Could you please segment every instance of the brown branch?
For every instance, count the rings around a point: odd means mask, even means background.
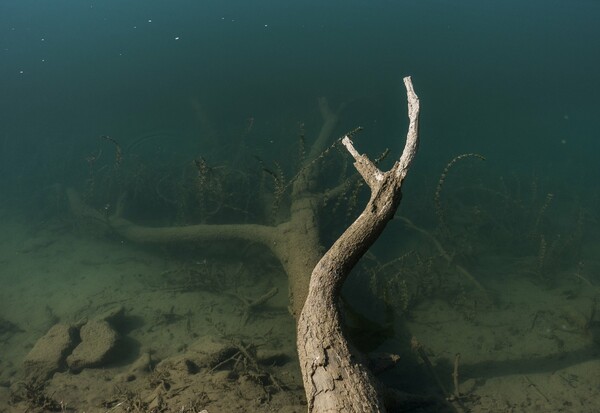
[[[354,166],[361,175],[370,188],[374,189],[383,178],[383,174],[365,154],[361,155],[356,151],[350,138],[346,135],[342,140],[342,143],[351,154],[355,160]]]
[[[385,412],[382,396],[377,392],[375,379],[366,366],[360,362],[360,357],[351,347],[343,335],[340,311],[337,306],[339,293],[344,282],[353,267],[379,236],[394,215],[400,202],[402,183],[415,156],[418,146],[419,101],[413,90],[411,81],[408,76],[404,81],[406,86],[408,99],[409,126],[405,148],[399,160],[390,171],[383,173],[364,155],[358,154],[349,137],[344,137],[344,144],[355,160],[355,166],[371,189],[371,198],[361,214],[340,237],[318,263],[312,272],[307,300],[298,321],[297,343],[302,374],[310,413],[323,412]]]
[[[270,248],[279,238],[276,228],[257,224],[240,224],[218,225],[203,224],[183,226],[161,227],[151,227],[141,226],[119,216],[115,215],[107,217],[98,211],[90,207],[83,202],[75,190],[70,188],[66,191],[71,210],[76,217],[90,219],[102,223],[115,232],[129,241],[141,243],[169,243],[173,242],[242,240],[261,243]]]
[[[310,273],[322,255],[320,244],[317,214],[322,195],[313,193],[319,171],[320,159],[333,148],[334,143],[323,151],[320,150],[329,142],[334,129],[338,121],[338,116],[329,107],[326,100],[323,98],[319,100],[319,109],[324,120],[318,136],[311,148],[314,159],[307,158],[297,175],[291,180],[292,186],[289,221],[280,223],[277,227],[262,225],[243,224],[235,225],[196,225],[154,228],[139,226],[121,217],[122,207],[117,208],[119,214],[110,216],[85,205],[74,190],[68,190],[69,204],[74,215],[97,223],[101,231],[111,230],[134,242],[151,243],[227,240],[243,240],[262,243],[270,249],[282,264],[289,278],[290,311],[296,320],[300,313],[308,291]]]

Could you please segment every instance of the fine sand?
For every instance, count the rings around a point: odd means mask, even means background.
[[[143,247],[109,236],[93,236],[67,219],[30,223],[1,210],[0,228],[0,412],[46,411],[105,412],[302,412],[306,409],[296,355],[294,321],[287,310],[287,279],[280,266],[261,249],[207,251],[201,246]],[[376,351],[402,355],[396,367],[381,374],[381,379],[405,392],[443,397],[459,392],[457,400],[449,402],[455,411],[484,412],[600,412],[600,329],[592,314],[598,289],[583,280],[568,278],[550,289],[524,278],[507,273],[486,284],[494,296],[494,305],[485,307],[473,317],[465,317],[445,300],[431,299],[418,303],[409,321],[397,320],[396,330],[405,332],[384,341]],[[85,339],[83,326],[106,319],[118,339],[108,345],[108,354],[81,368],[69,367],[74,348],[67,348],[53,367],[44,367],[49,379],[33,381],[39,371],[24,362],[36,344],[44,351],[42,339],[56,324],[73,327],[72,347],[86,340],[94,352],[100,340]],[[421,358],[409,349],[410,336],[417,338],[434,369],[428,369]],[[456,390],[453,375],[456,353],[460,353]],[[254,307],[247,305],[267,294],[265,303]]]

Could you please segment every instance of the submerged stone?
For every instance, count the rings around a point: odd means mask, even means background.
[[[52,376],[52,374],[64,368],[66,357],[76,344],[75,337],[75,329],[73,326],[64,324],[56,324],[42,337],[36,342],[34,346],[24,359],[24,365],[25,377],[38,380],[45,380]]]
[[[91,320],[81,327],[80,332],[81,342],[67,358],[67,363],[71,371],[78,372],[85,368],[95,367],[99,367],[109,361],[118,341],[118,333],[112,328],[108,322],[100,320]]]

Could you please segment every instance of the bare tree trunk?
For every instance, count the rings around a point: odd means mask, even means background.
[[[318,101],[324,124],[292,188],[289,220],[277,226],[253,224],[213,225],[194,225],[174,227],[144,227],[127,220],[118,214],[108,217],[84,204],[74,190],[67,190],[69,204],[74,215],[96,221],[129,240],[141,243],[172,243],[176,242],[244,240],[261,243],[268,247],[281,262],[288,275],[290,287],[290,310],[298,322],[298,353],[310,412],[385,412],[381,396],[377,391],[374,377],[353,352],[343,334],[337,302],[340,290],[351,269],[379,236],[389,220],[393,217],[401,199],[401,186],[417,150],[419,102],[413,90],[410,78],[404,78],[407,89],[410,125],[403,154],[390,171],[383,173],[364,155],[359,155],[348,137],[341,140],[355,160],[354,165],[371,189],[371,198],[363,212],[321,259],[318,224],[318,211],[324,196],[314,191],[320,157],[338,120],[337,115],[331,111],[324,99]]]
[[[318,228],[315,215],[317,209],[312,204],[316,201],[308,196],[292,203],[296,209],[292,212],[290,220],[275,227],[257,224],[220,224],[216,225],[206,224],[164,227],[150,227],[138,225],[119,216],[107,217],[84,203],[75,190],[68,188],[66,192],[71,211],[76,217],[94,220],[129,241],[142,244],[161,244],[195,242],[227,241],[238,240],[259,243],[269,248],[281,263],[288,276],[289,284],[289,309],[294,318],[298,318],[307,294],[311,271],[321,256],[318,239]]]
[[[276,226],[256,224],[205,224],[164,227],[150,227],[138,225],[122,217],[118,208],[115,214],[109,217],[85,204],[74,189],[67,189],[68,202],[73,215],[80,218],[89,219],[133,242],[151,244],[159,244],[200,241],[220,241],[239,240],[259,243],[269,248],[281,263],[288,276],[289,284],[289,310],[297,321],[307,295],[311,272],[322,255],[319,237],[318,212],[323,203],[323,195],[315,189],[320,165],[317,161],[330,141],[334,129],[338,122],[338,114],[333,112],[324,98],[320,98],[318,103],[323,122],[319,133],[292,186],[289,220]]]
[[[402,184],[417,151],[418,139],[419,101],[414,91],[411,80],[408,76],[404,81],[408,94],[409,129],[403,154],[390,171],[383,173],[364,155],[359,155],[348,136],[343,139],[343,143],[355,159],[355,166],[371,189],[371,197],[363,212],[356,220],[340,237],[318,263],[312,272],[308,295],[298,322],[297,331],[297,344],[304,385],[307,397],[309,413],[374,412],[385,412],[385,407],[381,396],[377,391],[375,379],[351,348],[342,331],[341,317],[337,303],[342,285],[353,267],[383,231],[388,221],[392,219],[400,202]]]

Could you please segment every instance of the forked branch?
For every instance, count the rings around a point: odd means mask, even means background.
[[[308,296],[298,322],[297,342],[301,369],[310,413],[339,412],[385,412],[385,407],[375,379],[343,335],[340,311],[337,305],[341,288],[352,268],[380,235],[388,222],[393,218],[401,198],[401,186],[418,150],[419,136],[418,131],[420,106],[418,98],[414,92],[410,76],[403,79],[407,90],[409,125],[405,147],[399,159],[389,171],[382,173],[366,155],[360,155],[347,135],[342,142],[355,160],[354,165],[371,189],[370,200],[361,214],[340,237],[318,263],[312,272]]]

